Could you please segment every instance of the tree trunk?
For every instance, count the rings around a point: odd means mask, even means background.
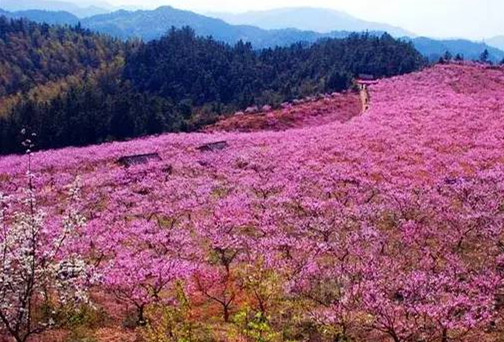
[[[138,307],[138,312],[137,325],[140,326],[144,326],[146,325],[146,321],[144,315],[144,307],[143,305]]]
[[[441,342],[448,342],[448,337],[447,330],[448,329],[444,328],[443,327],[442,338]]]
[[[227,305],[224,305],[223,307],[223,311],[224,321],[227,323],[229,323],[230,315],[229,309]]]

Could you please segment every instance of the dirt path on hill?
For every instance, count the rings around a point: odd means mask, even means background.
[[[367,87],[363,87],[360,91],[360,96],[362,107],[362,113],[365,113],[370,107],[370,98],[369,91]]]

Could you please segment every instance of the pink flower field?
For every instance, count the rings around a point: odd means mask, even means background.
[[[76,225],[71,242],[62,255],[79,255],[90,271],[82,285],[90,291],[90,307],[104,311],[107,319],[86,328],[96,341],[112,341],[99,337],[104,328],[116,332],[118,341],[243,341],[500,341],[503,337],[504,284],[504,69],[473,64],[450,64],[431,67],[420,72],[384,80],[370,87],[370,109],[346,122],[334,122],[279,131],[174,134],[96,146],[33,153],[32,158],[33,185],[37,203],[46,214],[42,226],[49,237],[58,235],[67,214],[69,185],[78,182],[79,193],[72,205],[86,221]],[[0,192],[15,199],[24,196],[28,156],[0,157]],[[156,153],[162,159],[127,167],[116,162],[123,156]],[[129,315],[135,318],[138,328],[123,326]],[[8,218],[17,205],[4,206],[2,215]],[[219,148],[197,149],[206,144],[223,141]],[[310,105],[305,105],[306,115],[313,116]],[[71,328],[63,327],[60,334],[67,336]],[[8,298],[10,291],[0,291],[2,298]],[[6,311],[16,313],[15,305]],[[52,334],[45,340],[57,340]]]

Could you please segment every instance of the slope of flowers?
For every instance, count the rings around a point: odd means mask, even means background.
[[[295,105],[287,103],[281,109],[260,113],[240,115],[235,115],[220,121],[204,130],[208,132],[227,131],[252,132],[268,130],[277,131],[295,128],[318,126],[334,122],[345,122],[360,114],[362,110],[362,104],[357,94],[350,92],[345,93],[335,93],[331,95],[325,95],[322,99],[310,98],[310,101]]]
[[[335,341],[406,341],[497,340],[501,328],[504,252],[502,247],[504,208],[504,70],[471,65],[439,65],[421,72],[384,80],[371,88],[371,110],[349,121],[281,132],[172,134],[132,141],[77,149],[70,148],[34,154],[36,184],[42,205],[55,216],[61,212],[60,199],[67,185],[79,174],[83,187],[82,211],[89,221],[82,233],[80,252],[93,262],[101,275],[100,289],[114,294],[117,301],[136,309],[140,323],[150,315],[160,324],[160,308],[177,308],[184,324],[190,321],[194,340],[205,340],[200,334],[211,334],[210,340],[265,341],[324,339]],[[0,192],[16,193],[24,180],[25,157],[11,156],[0,159]],[[115,163],[121,156],[157,152],[163,160],[126,168]],[[228,148],[211,152],[201,152],[199,145],[226,140]],[[170,335],[184,340],[186,330],[171,327]]]

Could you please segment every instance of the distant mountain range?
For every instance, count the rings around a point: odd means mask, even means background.
[[[217,40],[233,44],[240,40],[252,43],[255,48],[262,48],[289,45],[300,41],[313,42],[321,38],[328,37],[340,38],[348,36],[349,32],[334,32],[323,34],[311,31],[303,31],[296,29],[265,30],[254,26],[240,25],[231,25],[222,20],[208,17],[188,11],[176,9],[172,7],[166,6],[150,11],[146,10],[130,11],[121,10],[113,13],[96,16],[82,20],[81,24],[86,27],[99,32],[106,33],[122,38],[138,37],[147,40],[157,39],[167,32],[173,26],[179,28],[185,26],[193,27],[197,35],[206,36],[211,36]]]
[[[504,35],[502,36],[498,36],[491,38],[487,40],[486,41],[487,44],[494,47],[499,49],[504,50]]]
[[[3,12],[6,16],[15,18],[24,17],[37,22],[47,22],[53,24],[65,24],[74,25],[79,22],[83,27],[123,39],[136,38],[147,40],[157,39],[163,35],[173,26],[179,28],[185,26],[191,26],[199,36],[211,36],[217,40],[233,44],[240,40],[250,42],[256,48],[263,48],[288,45],[298,42],[305,42],[310,43],[323,38],[345,38],[353,31],[362,31],[366,26],[370,34],[379,35],[386,31],[387,25],[367,26],[373,24],[353,18],[356,23],[355,30],[348,26],[352,19],[347,14],[331,10],[328,16],[335,18],[340,15],[347,20],[342,26],[350,29],[332,31],[324,33],[296,28],[265,29],[250,25],[233,25],[222,20],[187,11],[166,6],[151,10],[141,10],[131,11],[121,10],[110,13],[100,14],[85,18],[80,18],[76,15],[61,11],[53,12],[38,10],[33,10],[10,12]],[[461,54],[467,59],[477,59],[486,48],[489,52],[491,61],[500,61],[504,59],[504,52],[485,43],[462,40],[438,40],[422,37],[401,36],[403,40],[410,40],[419,51],[431,60],[436,60],[447,51],[454,55]],[[284,20],[287,27],[299,20],[303,9],[295,9],[293,18]],[[314,21],[320,21],[319,31],[322,27],[329,28],[330,19],[323,20],[312,17]],[[308,13],[322,15],[324,10],[308,9]],[[403,30],[395,27],[395,35],[400,34]],[[253,12],[259,13],[258,18],[266,16],[264,12]],[[497,37],[492,44],[499,44]],[[4,7],[4,1],[15,1],[13,0],[1,0]],[[282,13],[278,10],[271,13]],[[30,0],[16,0],[21,2]],[[297,23],[302,26],[302,21]]]
[[[331,9],[304,7],[298,7],[294,8],[283,8],[265,11],[252,11],[238,14],[224,13],[210,13],[207,15],[221,19],[233,25],[250,25],[269,30],[274,29],[296,28],[300,30],[313,31],[320,33],[327,33],[335,31],[385,31],[395,37],[414,36],[414,34],[401,28],[381,23],[370,22],[356,18],[344,12],[338,11]]]
[[[75,25],[79,23],[80,19],[76,16],[68,12],[62,11],[51,11],[34,9],[11,12],[3,11],[5,10],[0,9],[0,14],[9,18],[26,18],[32,21],[40,23],[46,23],[54,25]]]
[[[32,10],[39,10],[59,12],[64,11],[70,13],[79,18],[89,17],[94,15],[106,13],[113,11],[115,8],[111,5],[102,1],[85,0],[79,1],[79,5],[69,2],[54,0],[0,0],[0,7],[5,10],[14,12]]]

